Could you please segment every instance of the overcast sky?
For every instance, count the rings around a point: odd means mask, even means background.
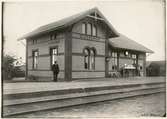
[[[4,51],[8,54],[15,55],[24,59],[25,59],[25,46],[21,42],[17,41],[18,38],[40,26],[53,22],[80,12],[95,7],[97,7],[114,27],[118,32],[123,34],[135,41],[142,44],[148,48],[154,51],[154,54],[148,55],[147,60],[165,60],[165,33],[164,28],[165,30],[164,17],[164,3],[160,0],[145,0],[131,1],[133,0],[125,1],[93,1],[74,1],[66,2],[68,1],[62,2],[45,2],[47,1],[39,2],[9,2],[5,3],[4,8],[4,29],[5,47]]]

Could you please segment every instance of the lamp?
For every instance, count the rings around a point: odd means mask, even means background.
[[[125,51],[125,56],[128,56],[129,52],[127,51]]]

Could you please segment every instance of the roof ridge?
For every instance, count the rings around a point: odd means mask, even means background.
[[[19,40],[24,39],[35,36],[36,35],[43,34],[41,33],[51,32],[51,31],[66,27],[72,24],[73,24],[78,21],[82,19],[88,15],[94,12],[96,12],[104,19],[105,25],[106,23],[108,27],[111,31],[111,33],[114,33],[117,37],[118,35],[118,33],[110,23],[105,17],[99,10],[97,7],[94,7],[85,11],[80,12],[76,14],[70,16],[59,20],[48,24],[42,25],[43,26],[36,28],[38,29],[35,29],[27,34],[26,34],[17,40]]]
[[[35,29],[39,29],[47,25],[50,25],[54,23],[57,23],[63,20],[73,17],[75,17],[75,16],[83,14],[89,11],[96,10],[99,8],[96,7],[89,9],[85,11],[85,10],[80,12],[66,17],[56,21],[54,21],[48,24],[43,25]]]

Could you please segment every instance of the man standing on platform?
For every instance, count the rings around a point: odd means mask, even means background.
[[[55,61],[53,65],[52,64],[53,77],[55,82],[57,82],[57,78],[59,71],[59,66],[56,61]]]

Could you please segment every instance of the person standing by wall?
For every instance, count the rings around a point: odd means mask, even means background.
[[[59,66],[56,61],[55,61],[53,65],[52,64],[53,77],[53,81],[57,82],[57,78],[59,71]]]

